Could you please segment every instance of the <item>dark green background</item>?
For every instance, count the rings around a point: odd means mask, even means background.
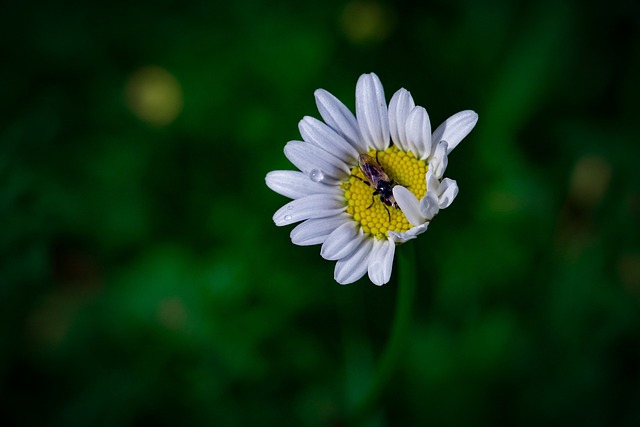
[[[429,111],[434,127],[455,112],[471,108],[479,113],[478,126],[451,155],[447,175],[459,182],[459,197],[410,248],[418,251],[419,283],[410,343],[381,403],[376,425],[607,425],[640,425],[640,183],[639,160],[640,10],[636,1],[581,2],[441,1],[425,3],[255,2],[14,2],[0,13],[0,350],[0,422],[33,426],[168,425],[263,425],[338,426],[363,392],[390,331],[398,273],[381,289],[364,280],[344,288],[332,281],[334,264],[321,259],[318,247],[295,247],[288,239],[290,228],[275,228],[270,216],[287,200],[267,189],[263,178],[269,170],[293,168],[281,152],[287,140],[300,139],[296,123],[305,115],[318,116],[312,92],[322,86],[353,108],[357,76],[376,71],[389,97],[403,86]],[[125,90],[133,74],[148,66],[162,67],[179,82],[184,106],[175,120],[160,126],[133,114]]]

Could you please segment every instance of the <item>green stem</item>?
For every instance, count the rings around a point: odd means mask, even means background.
[[[391,334],[383,353],[370,387],[364,398],[355,409],[352,420],[352,425],[361,425],[370,419],[377,411],[377,404],[387,384],[394,372],[407,341],[411,320],[411,314],[416,284],[415,261],[415,250],[413,244],[406,244],[398,254],[398,291],[395,314]]]

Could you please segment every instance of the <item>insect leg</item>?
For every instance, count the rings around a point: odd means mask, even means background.
[[[372,194],[372,200],[371,204],[367,207],[367,209],[371,208],[375,202],[375,196],[379,194],[379,193],[376,189]]]
[[[375,190],[372,195],[372,200],[371,204],[367,207],[367,209],[371,208],[375,202],[375,196],[379,194],[380,193],[376,190]],[[367,186],[371,187],[371,184],[367,181],[355,175],[350,175],[353,177],[361,181],[367,185]]]
[[[350,175],[353,177],[359,180],[364,183],[368,186],[371,186],[371,184],[367,181],[355,175]]]

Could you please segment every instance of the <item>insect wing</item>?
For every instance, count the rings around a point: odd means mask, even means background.
[[[360,167],[363,173],[372,186],[373,186],[375,189],[380,181],[388,181],[390,180],[388,176],[384,171],[380,164],[372,157],[366,154],[361,154],[359,157],[359,161]]]

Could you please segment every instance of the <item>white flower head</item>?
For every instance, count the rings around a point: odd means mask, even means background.
[[[382,84],[374,73],[360,76],[356,88],[356,115],[329,92],[321,89],[314,92],[318,109],[324,122],[310,117],[304,117],[298,125],[303,141],[289,141],[284,148],[285,155],[300,171],[274,171],[267,174],[266,183],[273,191],[292,199],[274,214],[273,219],[278,226],[300,223],[290,232],[293,244],[304,246],[322,244],[320,253],[323,258],[336,261],[334,277],[339,284],[353,283],[366,274],[375,285],[383,285],[390,280],[396,245],[415,238],[426,230],[429,223],[441,209],[447,208],[457,196],[458,188],[454,180],[443,178],[448,162],[448,155],[474,127],[479,117],[474,111],[466,110],[453,115],[432,132],[429,116],[424,108],[416,105],[410,93],[404,89],[398,90],[387,105]]]

